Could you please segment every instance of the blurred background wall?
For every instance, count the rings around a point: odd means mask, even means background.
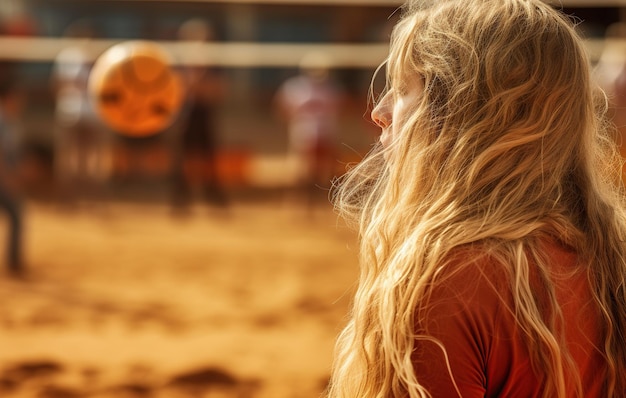
[[[347,111],[342,113],[339,140],[345,161],[357,159],[365,153],[375,139],[376,129],[368,122],[367,89],[374,69],[384,59],[390,28],[395,20],[400,2],[394,0],[342,1],[309,0],[223,1],[197,0],[12,0],[0,2],[0,16],[3,35],[0,39],[0,59],[13,67],[16,80],[25,94],[26,102],[23,116],[22,141],[45,179],[45,169],[54,163],[54,121],[55,95],[51,82],[54,59],[61,50],[87,34],[75,28],[70,41],[67,32],[78,26],[88,26],[92,42],[91,48],[94,59],[110,45],[120,41],[139,39],[157,41],[169,46],[179,63],[199,63],[219,67],[227,82],[226,94],[219,106],[218,119],[219,145],[221,152],[244,154],[246,158],[259,155],[271,157],[284,154],[287,147],[286,131],[273,108],[273,99],[280,84],[286,79],[296,74],[299,60],[309,47],[322,48],[336,55],[332,75],[345,89],[348,99]],[[580,29],[589,40],[591,52],[596,61],[602,51],[607,28],[624,17],[625,1],[562,0],[563,9],[581,20]],[[176,48],[177,32],[182,23],[194,17],[203,19],[214,28],[214,39],[205,49],[206,54],[185,54]],[[221,167],[233,184],[246,184],[245,178],[237,173],[235,164]],[[166,173],[166,169],[167,155],[154,155],[154,175]],[[252,47],[238,48],[241,43],[252,44]],[[40,182],[33,183],[41,188],[44,184]],[[117,178],[113,169],[112,178]]]

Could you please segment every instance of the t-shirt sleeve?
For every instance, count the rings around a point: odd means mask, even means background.
[[[503,294],[506,290],[502,275],[498,275],[498,266],[488,261],[478,261],[464,264],[454,263],[447,264],[441,275],[435,280],[431,293],[418,313],[416,331],[425,337],[416,339],[413,357],[414,368],[418,382],[424,386],[434,398],[462,397],[464,398],[485,397],[487,384],[486,375],[486,367],[493,339],[497,332],[499,314],[503,309]]]

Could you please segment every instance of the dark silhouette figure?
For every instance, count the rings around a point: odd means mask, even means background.
[[[219,176],[218,170],[217,115],[216,107],[223,97],[224,85],[220,72],[214,69],[203,66],[191,66],[181,69],[186,84],[188,96],[186,106],[181,117],[181,123],[182,129],[175,145],[176,150],[174,156],[172,196],[173,203],[176,209],[184,209],[189,205],[192,199],[192,187],[199,185],[207,202],[223,207],[227,205],[227,200]],[[179,40],[191,43],[200,43],[213,40],[214,33],[211,26],[203,20],[193,19],[182,25],[179,31]]]
[[[18,124],[23,102],[23,93],[16,88],[13,77],[2,75],[0,85],[0,207],[7,217],[9,231],[6,252],[6,262],[9,273],[15,276],[23,275],[24,269],[22,255],[22,204],[19,187],[20,182],[18,165],[19,159],[19,147]]]

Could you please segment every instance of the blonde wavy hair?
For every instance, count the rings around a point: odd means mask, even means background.
[[[361,274],[349,322],[337,341],[335,362],[328,393],[331,398],[378,397],[425,397],[430,395],[416,378],[411,358],[418,335],[415,329],[421,302],[426,297],[438,270],[446,265],[455,250],[470,245],[506,266],[517,319],[532,357],[533,367],[545,386],[544,396],[565,398],[571,385],[583,397],[580,376],[563,342],[557,319],[561,313],[549,280],[549,267],[541,243],[551,236],[576,250],[605,324],[603,353],[609,366],[605,386],[606,397],[626,396],[626,217],[621,179],[622,163],[606,118],[606,95],[592,82],[587,53],[571,19],[538,0],[434,0],[409,2],[393,32],[387,63],[387,90],[402,85],[407,78],[420,78],[425,91],[392,144],[385,148],[379,146],[335,183],[333,200],[341,216],[355,224],[361,237]],[[548,291],[548,311],[542,308],[527,277],[535,265]]]

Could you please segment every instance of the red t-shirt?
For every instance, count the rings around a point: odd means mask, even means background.
[[[530,364],[530,356],[524,340],[523,332],[515,321],[510,287],[502,265],[487,257],[467,265],[459,255],[457,260],[448,267],[428,302],[427,322],[421,326],[427,329],[428,334],[441,342],[447,353],[447,360],[442,350],[436,343],[421,339],[416,343],[417,349],[414,354],[414,365],[418,380],[435,398],[464,397],[542,397],[543,386]],[[599,312],[593,300],[585,272],[572,272],[577,266],[577,254],[551,242],[546,245],[556,287],[556,297],[562,309],[565,325],[567,345],[580,371],[585,397],[602,397],[606,364],[598,348],[603,346],[600,328]],[[454,386],[450,374],[454,377],[458,390]],[[569,396],[575,396],[571,385]],[[537,289],[537,296],[541,295],[541,289]]]

